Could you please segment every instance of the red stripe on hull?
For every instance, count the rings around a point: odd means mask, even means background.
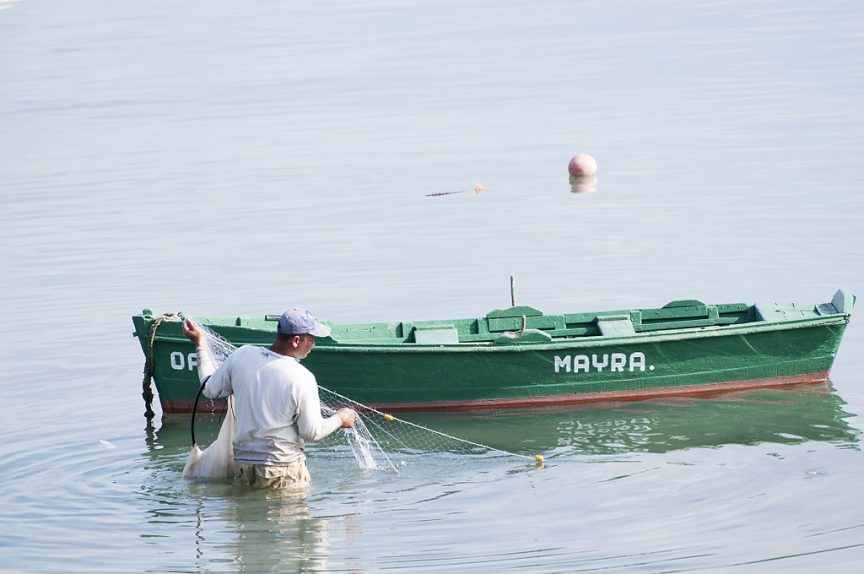
[[[192,413],[195,400],[189,399],[176,399],[174,400],[164,401],[160,400],[162,408],[164,414],[173,414]],[[224,399],[214,400],[207,399],[205,402],[199,401],[197,408],[197,414],[220,413],[226,412],[227,403]]]
[[[528,397],[512,399],[496,399],[465,401],[444,401],[424,403],[379,404],[374,406],[379,410],[387,410],[395,412],[455,411],[512,408],[525,408],[603,402],[632,401],[663,397],[694,396],[782,386],[823,383],[828,379],[828,371],[810,374],[768,379],[763,379],[673,387],[573,394],[538,397]]]
[[[379,410],[397,412],[439,412],[510,408],[524,408],[602,402],[631,401],[662,397],[694,396],[782,386],[823,383],[828,380],[828,371],[808,374],[767,379],[762,379],[672,387],[587,393],[507,399],[489,399],[458,401],[440,401],[416,403],[381,403],[367,405]],[[192,413],[193,400],[179,400],[161,401],[164,414]],[[198,413],[202,414],[211,412],[220,413],[225,411],[225,401],[219,400],[198,405]]]

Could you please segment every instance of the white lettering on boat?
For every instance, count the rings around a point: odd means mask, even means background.
[[[598,362],[598,355],[592,355],[592,365],[598,372],[602,372],[605,367],[608,366],[609,360],[609,356],[605,354],[601,356],[602,360]]]
[[[175,351],[170,354],[170,364],[173,370],[194,370],[198,364],[198,360],[197,353],[194,352],[186,354],[178,351]]]
[[[590,365],[588,356],[584,355],[577,355],[574,359],[574,372],[578,372],[582,371],[586,372],[586,373],[590,371]]]
[[[642,352],[638,352],[630,355],[629,371],[632,372],[638,367],[641,372],[645,372],[645,356]],[[653,366],[651,368],[653,371]]]
[[[554,373],[564,372],[569,373],[576,373],[602,372],[608,367],[610,372],[624,372],[625,368],[630,372],[640,372],[651,371],[655,369],[654,365],[646,365],[646,355],[640,351],[628,354],[621,353],[582,355],[567,355],[563,356],[554,355]]]

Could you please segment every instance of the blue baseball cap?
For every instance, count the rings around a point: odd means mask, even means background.
[[[294,308],[283,313],[279,320],[278,328],[278,332],[284,334],[293,335],[310,334],[317,337],[326,337],[330,335],[331,330],[328,326],[318,323],[314,316],[307,311]]]

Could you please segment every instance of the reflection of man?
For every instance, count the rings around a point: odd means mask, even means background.
[[[205,335],[192,320],[187,320],[183,326],[184,333],[196,346],[199,358],[199,378],[204,385],[203,394],[210,398],[234,396],[236,419],[236,432],[233,442],[235,469],[235,482],[266,488],[301,487],[308,485],[310,480],[304,452],[304,440],[320,440],[341,427],[352,427],[357,413],[350,408],[342,408],[334,415],[325,419],[321,414],[317,383],[314,375],[299,363],[314,348],[314,336],[329,336],[330,328],[317,322],[309,312],[291,308],[280,317],[275,342],[268,348],[247,345],[236,349],[217,370],[207,346]]]
[[[313,514],[307,504],[305,490],[282,489],[250,491],[243,496],[229,495],[221,497],[211,491],[202,500],[205,508],[199,511],[199,522],[202,526],[202,559],[197,564],[217,565],[227,559],[237,572],[249,573],[268,572],[292,573],[299,572],[330,572],[334,570],[330,563],[331,529],[339,525],[339,518],[322,518]]]

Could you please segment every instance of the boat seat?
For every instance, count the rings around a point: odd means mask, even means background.
[[[552,341],[552,337],[547,333],[538,329],[527,328],[520,331],[515,331],[505,332],[498,336],[493,342],[496,345],[511,345],[535,343],[547,343]]]
[[[800,307],[795,304],[759,303],[754,306],[757,320],[766,321],[777,321],[812,318],[818,314],[815,308],[804,308]]]
[[[529,317],[534,316],[540,316],[544,314],[541,311],[535,308],[528,306],[515,306],[504,309],[497,309],[487,313],[486,318],[490,319],[495,318],[520,317],[525,316]]]
[[[525,326],[535,329],[559,329],[564,327],[564,318],[560,316],[548,316],[533,307],[525,306],[517,306],[506,309],[499,309],[487,313],[486,318],[489,332],[493,333],[518,330]]]
[[[628,336],[636,334],[634,327],[629,314],[624,315],[620,315],[600,317],[597,318],[597,323],[601,336]]]
[[[716,305],[706,305],[696,300],[684,300],[672,302],[659,309],[645,309],[629,312],[635,331],[642,332],[712,326],[723,322],[720,318],[720,311]],[[730,319],[724,319],[727,323]]]
[[[416,344],[429,345],[454,344],[459,343],[459,336],[457,328],[452,325],[440,325],[438,326],[416,326],[414,329],[414,336]]]

